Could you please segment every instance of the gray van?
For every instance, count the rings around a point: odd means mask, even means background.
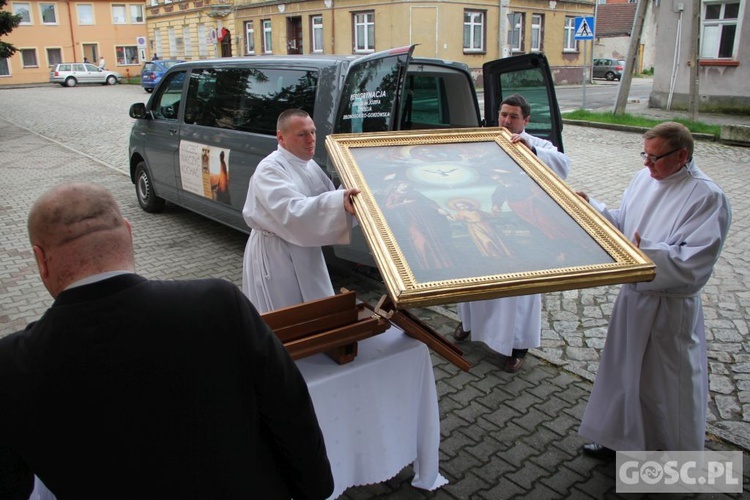
[[[544,54],[535,53],[492,61],[484,65],[484,121],[481,116],[472,74],[464,63],[412,57],[413,45],[359,57],[328,55],[272,56],[192,61],[169,68],[147,103],[132,104],[129,115],[135,119],[129,143],[130,174],[140,206],[147,212],[159,212],[167,200],[244,232],[250,232],[241,215],[249,180],[260,160],[276,149],[276,117],[284,110],[292,107],[307,110],[317,127],[316,162],[334,177],[333,167],[329,163],[324,142],[328,134],[405,130],[497,126],[497,108],[504,95],[521,92],[532,104],[532,121],[527,128],[528,133],[549,139],[562,150],[562,123],[549,67]],[[348,260],[373,265],[359,231],[355,231],[354,244],[336,248],[337,255]]]

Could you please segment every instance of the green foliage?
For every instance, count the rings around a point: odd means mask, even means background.
[[[646,128],[650,128],[664,121],[665,120],[656,120],[628,114],[615,115],[610,112],[594,112],[581,109],[564,113],[562,118],[566,119],[631,126]],[[674,121],[681,123],[687,127],[693,133],[698,133],[714,135],[716,137],[720,136],[721,127],[717,125],[712,125],[701,122],[695,122],[675,117]]]
[[[21,22],[21,17],[5,10],[0,10],[0,36],[6,35],[12,32]],[[17,50],[13,45],[0,40],[0,58],[7,58],[12,56]],[[7,0],[0,0],[0,8],[5,7]]]

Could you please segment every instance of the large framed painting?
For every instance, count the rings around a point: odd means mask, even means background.
[[[403,308],[651,280],[656,266],[636,247],[523,145],[510,143],[510,133],[503,127],[329,135],[325,145],[344,186],[362,190],[353,200],[360,225],[395,307]]]

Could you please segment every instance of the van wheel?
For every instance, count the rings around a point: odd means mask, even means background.
[[[143,89],[148,93],[152,93],[153,91],[153,89],[151,88],[145,88],[147,89]]]
[[[77,84],[77,80],[76,79],[72,77],[68,77],[65,81],[65,86],[69,87],[73,87]]]
[[[610,72],[607,72],[605,76],[606,80],[611,81],[615,80],[615,75],[613,72],[609,71]]]
[[[117,80],[115,76],[113,75],[111,75],[107,77],[106,82],[109,85],[115,85],[117,82]]]
[[[145,212],[154,213],[160,212],[164,208],[165,200],[157,196],[153,189],[153,184],[144,162],[139,162],[136,168],[135,186],[138,203]]]

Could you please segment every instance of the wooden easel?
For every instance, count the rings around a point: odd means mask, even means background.
[[[300,359],[323,351],[341,365],[353,361],[357,354],[357,341],[385,332],[392,323],[409,335],[423,342],[431,349],[462,370],[467,371],[471,365],[463,357],[462,351],[409,312],[396,310],[388,297],[384,295],[375,307],[357,301],[355,292],[344,289],[340,293],[334,296],[268,312],[261,315],[285,346],[293,359]]]

